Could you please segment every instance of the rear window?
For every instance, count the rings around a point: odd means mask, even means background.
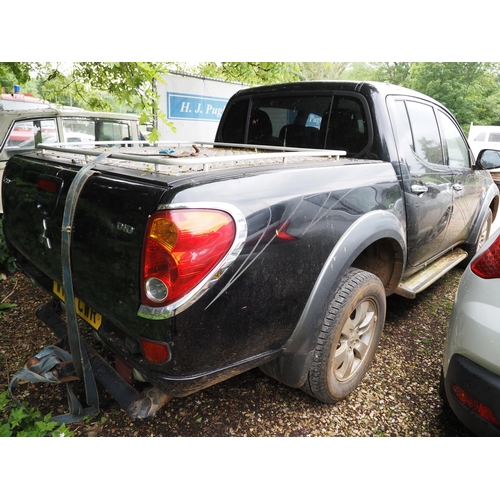
[[[345,150],[348,155],[355,155],[367,146],[369,137],[366,114],[362,102],[354,96],[310,95],[295,94],[291,95],[256,97],[252,99],[243,99],[233,102],[227,113],[217,138],[221,142],[291,147]]]
[[[496,132],[491,132],[488,134],[485,132],[481,132],[472,140],[475,142],[500,142],[500,133]]]

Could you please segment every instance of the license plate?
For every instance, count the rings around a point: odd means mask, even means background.
[[[75,303],[76,313],[94,328],[98,330],[102,323],[102,316],[91,308],[81,300],[75,297],[74,301]],[[54,294],[59,297],[64,303],[65,299],[64,291],[62,286],[55,281],[53,284],[53,290]]]

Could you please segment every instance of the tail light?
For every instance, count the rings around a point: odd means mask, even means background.
[[[491,408],[485,405],[471,396],[459,386],[457,384],[453,384],[453,391],[455,395],[459,400],[462,404],[481,417],[494,425],[498,427],[500,425]]]
[[[478,276],[484,279],[500,278],[500,234],[492,243],[492,244],[473,259],[470,265],[471,271]]]
[[[176,208],[156,212],[151,216],[147,227],[143,251],[142,276],[141,280],[142,296],[141,316],[159,318],[171,315],[173,305],[177,306],[202,288],[205,283],[222,270],[223,265],[235,259],[241,248],[246,235],[246,223],[242,234],[242,223],[245,219],[239,212],[236,218],[226,211],[218,209]]]

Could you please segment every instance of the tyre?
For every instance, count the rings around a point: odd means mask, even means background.
[[[491,209],[488,209],[487,215],[483,221],[476,243],[472,245],[468,245],[465,249],[468,253],[468,257],[461,263],[464,268],[468,265],[475,255],[484,244],[489,237],[493,218]]]
[[[386,310],[386,297],[384,287],[380,279],[371,273],[354,268],[351,268],[344,276],[340,284],[324,318],[306,383],[303,389],[312,396],[325,403],[335,403],[349,395],[360,383],[374,357],[384,326]]]

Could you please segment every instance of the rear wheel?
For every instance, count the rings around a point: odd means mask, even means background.
[[[330,305],[324,319],[306,384],[303,389],[317,399],[326,403],[334,403],[346,397],[359,385],[373,358],[381,336],[385,320],[386,306],[385,290],[381,281],[371,273],[354,268],[351,268],[344,276]]]

